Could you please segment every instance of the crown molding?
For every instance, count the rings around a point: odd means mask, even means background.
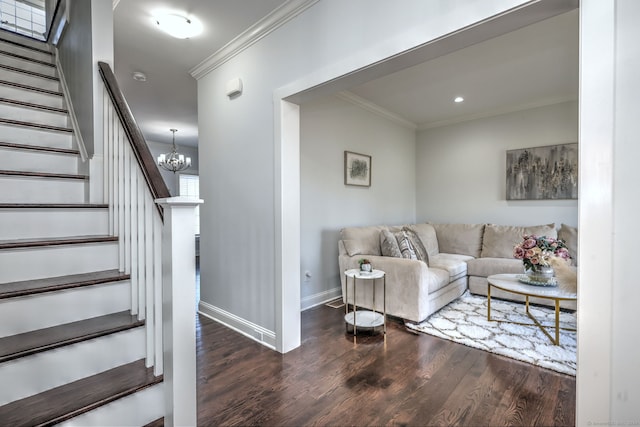
[[[393,122],[401,126],[413,130],[418,130],[418,125],[404,118],[399,115],[354,94],[348,91],[342,91],[335,94],[336,97],[377,115]]]
[[[228,61],[252,45],[280,27],[319,1],[320,0],[289,0],[280,6],[232,40],[216,52],[191,69],[189,72],[194,78],[199,79]]]
[[[490,110],[483,111],[479,113],[456,117],[451,119],[423,123],[417,126],[417,130],[421,131],[455,124],[479,119],[502,115],[542,107],[574,101],[577,101],[577,96],[566,96],[560,97],[549,98],[539,101]]]

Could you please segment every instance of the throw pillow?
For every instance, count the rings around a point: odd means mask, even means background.
[[[433,257],[439,254],[438,240],[437,239],[436,232],[432,224],[424,223],[417,224],[412,224],[405,226],[409,229],[416,233],[426,250],[428,257]]]
[[[418,260],[417,259],[416,253],[406,233],[401,231],[394,233],[394,235],[398,243],[398,246],[403,258]]]
[[[415,251],[417,259],[424,261],[428,264],[428,253],[419,236],[414,231],[407,227],[404,227],[403,230],[406,234],[410,241]]]
[[[396,257],[401,258],[402,254],[399,248],[397,239],[395,237],[390,231],[386,230],[381,230],[380,235],[380,239],[381,251],[383,256]]]
[[[577,267],[578,263],[578,229],[562,223],[560,228],[558,232],[558,238],[563,240],[567,247],[572,258],[572,264]]]

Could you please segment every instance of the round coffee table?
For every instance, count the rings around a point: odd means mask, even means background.
[[[577,294],[566,291],[557,286],[542,286],[526,284],[521,282],[518,274],[498,274],[487,277],[488,284],[487,295],[487,317],[488,321],[492,321],[491,316],[491,293],[492,287],[507,292],[525,296],[525,301],[526,313],[533,321],[551,341],[555,345],[559,345],[560,332],[559,319],[561,301],[577,301]],[[536,297],[550,300],[554,302],[555,310],[555,326],[544,325],[540,322],[530,313],[529,306],[529,297]],[[547,330],[548,327],[555,327],[555,339]],[[566,330],[575,331],[575,329],[561,328]],[[517,323],[517,324],[534,326],[530,324]]]
[[[376,327],[383,326],[383,331],[386,340],[386,275],[384,271],[375,269],[370,272],[363,272],[358,269],[345,270],[346,281],[345,286],[345,319],[346,325],[353,325],[354,343],[357,332],[357,328],[372,329]],[[361,281],[372,286],[373,304],[373,310],[357,310],[356,297],[356,285],[357,281]],[[381,313],[375,310],[376,292],[375,279],[383,279],[383,292],[382,296],[383,304],[383,312]],[[349,310],[349,302],[348,298],[349,292],[349,278],[352,279],[353,298],[352,311]]]

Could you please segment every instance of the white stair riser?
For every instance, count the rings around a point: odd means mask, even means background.
[[[70,289],[62,291],[50,292],[0,300],[0,337],[10,336],[39,329],[50,327],[123,311],[131,309],[131,294],[129,281],[115,282]]]
[[[23,89],[8,85],[0,84],[0,97],[20,100],[26,102],[57,108],[63,108],[63,97],[59,95],[55,95],[41,92]]]
[[[28,280],[93,272],[118,268],[117,242],[104,243],[28,248],[0,251],[0,270],[2,274],[2,282],[8,282]]]
[[[73,145],[73,133],[34,129],[33,128],[0,124],[0,138],[3,142],[7,142],[49,147],[70,149]]]
[[[90,340],[7,362],[0,365],[0,376],[3,380],[3,384],[11,384],[11,387],[0,387],[0,405],[34,395],[58,386],[90,376],[145,357],[145,335],[144,326],[135,329]]]
[[[7,43],[0,39],[0,51],[9,52],[34,59],[36,60],[43,61],[50,63],[54,63],[53,56],[39,51],[26,48],[16,45],[9,43]]]
[[[57,80],[53,80],[24,73],[8,70],[0,67],[0,72],[2,76],[2,80],[13,82],[48,90],[60,91],[60,84]]]
[[[78,166],[79,156],[59,153],[54,153],[42,151],[37,151],[5,148],[0,146],[0,154],[4,160],[3,163],[7,165],[11,165],[12,170],[55,173],[74,174],[78,174]]]
[[[85,180],[71,179],[58,179],[40,178],[5,176],[0,175],[0,202],[7,203],[83,203],[85,200],[85,189],[87,184]]]
[[[46,110],[36,109],[26,107],[14,104],[0,102],[0,118],[15,120],[66,128],[68,127],[68,116],[66,113],[54,112]]]
[[[31,71],[46,75],[55,76],[57,72],[56,68],[48,66],[38,63],[17,58],[0,53],[0,63],[2,64],[29,71]]]
[[[29,38],[19,34],[14,33],[10,31],[5,31],[0,33],[0,40],[7,41],[12,41],[20,43],[25,45],[30,46],[48,51],[52,51],[52,48],[44,42]]]
[[[131,395],[127,396],[71,419],[58,425],[60,427],[71,427],[142,426],[165,416],[164,390],[164,383],[160,383]]]
[[[2,224],[2,239],[40,238],[62,237],[76,235],[90,235],[94,234],[103,235],[108,234],[108,211],[104,209],[57,209],[0,209],[0,224]]]

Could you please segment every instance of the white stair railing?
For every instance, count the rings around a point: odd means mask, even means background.
[[[164,375],[165,412],[165,425],[196,425],[195,295],[195,244],[191,227],[195,219],[195,208],[202,200],[171,197],[159,171],[108,64],[99,61],[99,69],[104,85],[102,105],[103,115],[103,155],[104,197],[109,205],[109,232],[119,237],[119,269],[131,276],[131,312],[146,322],[146,367],[153,366],[155,375]]]
[[[130,275],[131,289],[131,312],[146,323],[147,349],[146,365],[154,368],[154,375],[163,375],[162,346],[162,229],[163,219],[146,184],[127,135],[119,119],[113,103],[106,89],[103,92],[103,129],[104,133],[103,150],[105,186],[105,196],[109,205],[109,233],[119,237],[119,265],[120,271]]]

